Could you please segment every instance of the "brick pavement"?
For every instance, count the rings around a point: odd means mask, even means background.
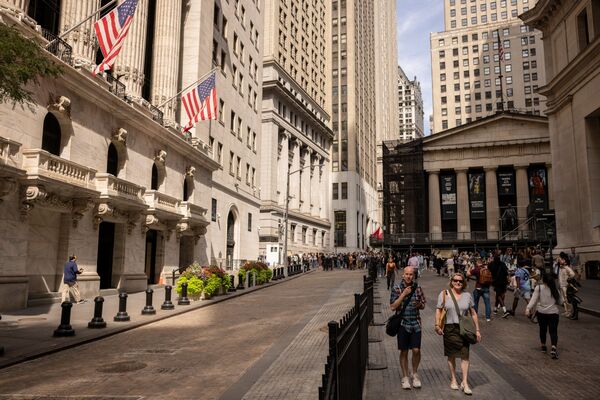
[[[522,315],[524,307],[521,300],[516,318],[495,318],[488,324],[480,316],[483,341],[479,344],[471,347],[471,369],[469,378],[475,397],[483,399],[545,399],[598,399],[600,378],[597,372],[600,367],[600,343],[597,339],[600,326],[600,319],[586,315],[580,316],[580,321],[570,321],[562,317],[559,326],[559,360],[553,360],[539,352],[538,328]],[[428,304],[422,315],[424,325],[420,373],[424,387],[418,390],[402,391],[400,383],[399,353],[396,346],[396,339],[383,334],[383,327],[377,328],[384,342],[370,346],[370,357],[377,362],[387,364],[388,369],[380,371],[368,371],[364,399],[394,399],[400,395],[407,398],[428,398],[437,399],[458,398],[465,395],[449,389],[449,374],[443,352],[442,339],[433,332],[435,306],[437,295],[447,283],[447,279],[437,277],[431,272],[427,272],[420,280],[428,299]],[[388,293],[382,281],[377,285],[382,301],[382,312],[377,319],[386,320],[390,313],[387,304]],[[507,304],[512,304],[512,293],[507,295]],[[484,307],[482,302],[479,309],[482,316]]]
[[[333,290],[328,300],[323,304],[321,308],[253,386],[243,397],[243,400],[307,399],[314,399],[317,389],[320,384],[328,352],[328,336],[327,323],[332,320],[338,320],[353,306],[354,298],[351,294],[362,292],[362,281],[355,280],[345,282]]]

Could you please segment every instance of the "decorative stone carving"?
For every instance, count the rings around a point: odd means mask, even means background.
[[[128,133],[124,128],[117,128],[113,133],[112,138],[113,142],[115,142],[124,145],[122,146],[126,146],[126,141]]]
[[[149,214],[145,216],[145,221],[141,225],[141,231],[144,236],[150,228],[150,227],[159,225],[160,224],[160,220],[156,216],[152,214]]]
[[[71,101],[68,97],[64,96],[58,96],[54,97],[51,93],[48,109],[52,111],[56,111],[66,115],[70,118],[71,106]]]
[[[88,211],[94,206],[94,202],[91,199],[88,198],[84,199],[74,199],[72,202],[72,212],[71,212],[73,227],[77,229],[78,223],[82,218],[84,214]]]
[[[47,197],[48,194],[43,186],[29,186],[24,189],[25,201],[30,202],[31,202]]]
[[[0,204],[3,202],[2,198],[7,196],[15,192],[18,185],[17,186],[17,181],[13,178],[7,177],[3,177],[5,178],[0,178]]]
[[[199,226],[194,229],[194,238],[195,244],[197,244],[201,237],[205,235],[207,231],[207,228],[204,226]]]
[[[186,169],[186,176],[189,177],[194,177],[195,169],[195,167],[190,165]]]
[[[158,150],[155,155],[154,160],[157,164],[164,165],[166,161],[167,153],[165,150]]]

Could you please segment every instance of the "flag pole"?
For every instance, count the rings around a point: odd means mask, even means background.
[[[85,23],[90,19],[97,15],[99,13],[100,13],[108,7],[118,1],[116,0],[112,0],[106,4],[93,13],[88,16],[83,20],[72,27],[58,36],[59,39],[62,39],[74,30]],[[46,46],[47,49],[51,44],[53,44],[56,39],[52,40]]]
[[[208,72],[203,75],[198,79],[180,91],[170,98],[156,107],[159,108],[159,109],[163,107],[174,99],[182,93],[212,73],[218,68],[214,67]]]
[[[498,50],[498,58],[499,72],[501,99],[501,104],[500,111],[504,113],[504,101],[503,84],[502,63],[502,59],[504,56],[504,51],[502,47],[502,43],[500,37],[500,32],[498,28],[496,31],[497,32]]]

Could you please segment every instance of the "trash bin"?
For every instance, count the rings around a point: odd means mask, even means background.
[[[585,270],[587,279],[593,279],[600,280],[600,261],[587,261],[585,265]]]

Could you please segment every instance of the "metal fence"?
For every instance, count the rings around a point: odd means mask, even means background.
[[[361,400],[368,361],[368,326],[373,320],[373,280],[364,276],[363,293],[354,295],[355,304],[347,314],[338,322],[332,321],[328,323],[329,337],[329,353],[325,367],[325,372],[322,377],[322,385],[319,389],[319,400]]]
[[[42,35],[49,43],[45,50],[51,53],[64,62],[72,66],[72,47],[68,43],[61,39],[56,35],[46,29],[42,29]]]

